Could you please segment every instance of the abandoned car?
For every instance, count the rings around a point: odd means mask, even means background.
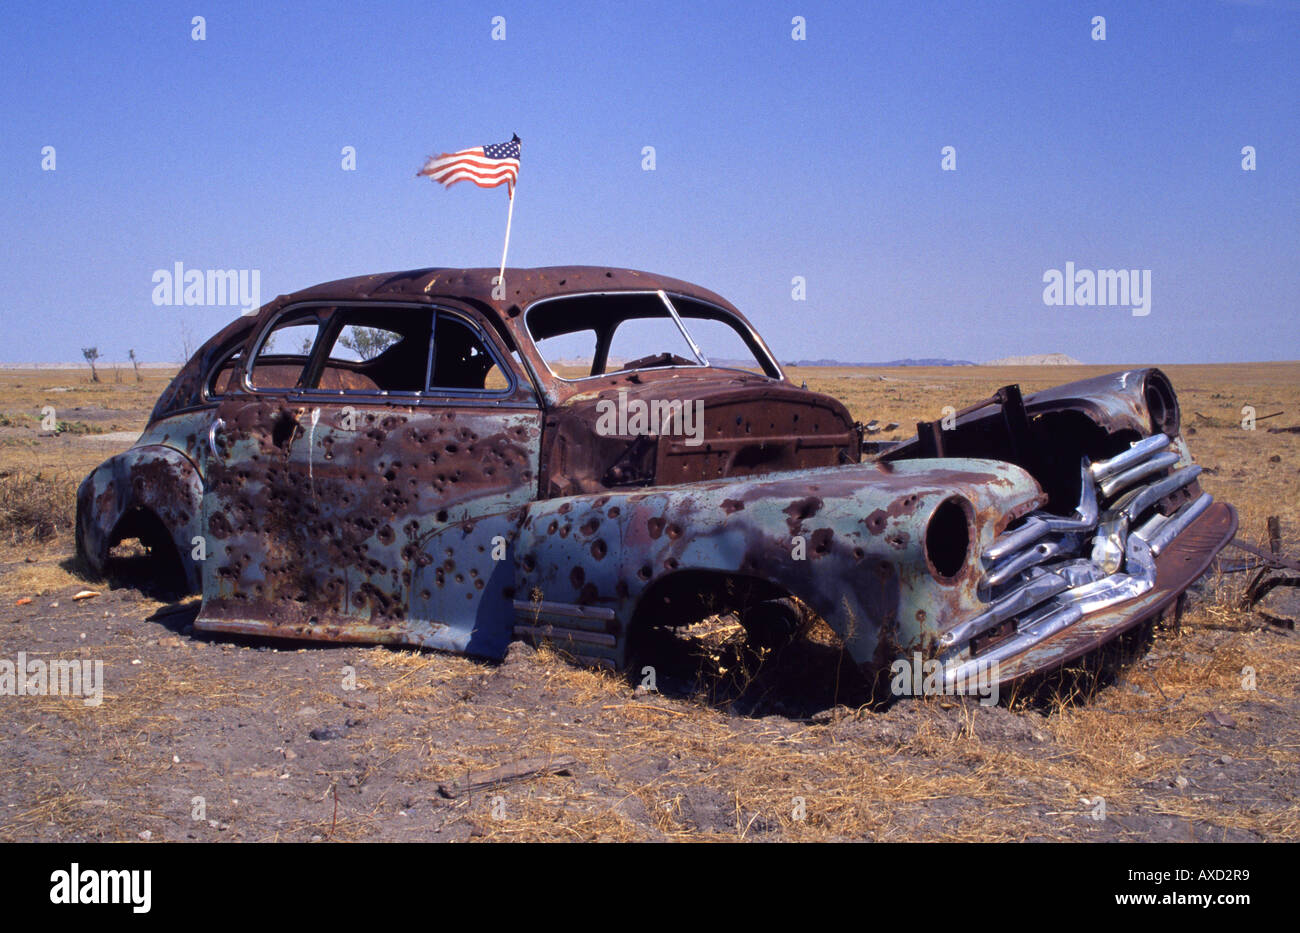
[[[1171,609],[1236,531],[1236,512],[1200,489],[1169,380],[1156,368],[1113,373],[1025,396],[1013,385],[894,446],[869,443],[841,401],[792,384],[761,337],[726,299],[686,282],[621,268],[511,268],[494,288],[495,269],[430,269],[343,279],[279,298],[229,325],[199,349],[161,396],[139,441],[85,478],[78,495],[77,548],[101,572],[117,543],[134,538],[203,599],[195,628],[208,632],[420,646],[500,659],[513,639],[548,640],[588,663],[626,666],[639,632],[732,611],[752,634],[767,638],[825,619],[857,665],[876,672],[915,652],[942,662],[948,680],[959,684],[975,665],[994,664],[1002,682],[1062,664]]]

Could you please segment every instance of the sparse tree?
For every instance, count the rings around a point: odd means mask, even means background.
[[[89,364],[91,370],[92,382],[100,382],[95,368],[95,362],[99,357],[99,352],[97,347],[82,348],[83,356]]]
[[[139,362],[135,354],[134,349],[129,349],[128,354],[129,358],[133,365],[136,381],[138,382],[142,381],[139,369]]]
[[[180,324],[181,332],[182,351],[183,357],[181,361],[182,365],[190,360],[194,351],[194,343],[191,329],[187,321],[182,320]]]
[[[341,345],[357,354],[361,360],[371,360],[398,341],[398,335],[381,329],[354,326],[346,329],[339,339]]]

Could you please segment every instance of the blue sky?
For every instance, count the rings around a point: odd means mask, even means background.
[[[0,89],[6,128],[0,143],[0,362],[74,360],[93,343],[105,359],[177,360],[184,326],[199,342],[239,312],[234,308],[155,307],[152,274],[181,261],[188,268],[259,269],[263,300],[333,277],[434,265],[496,265],[507,212],[505,189],[440,188],[414,175],[427,155],[521,136],[524,144],[509,263],[628,265],[692,280],[728,296],[757,324],[781,359],[987,358],[1060,351],[1097,364],[1294,360],[1300,332],[1300,2],[820,3],[433,3],[243,4],[195,0],[189,4],[4,5]],[[1070,261],[1081,269],[1151,269],[1151,314],[1136,317],[1125,307],[1045,306],[1043,274]],[[356,147],[356,171],[341,170],[342,147]],[[955,147],[957,171],[941,170],[942,147]],[[1242,171],[1242,147],[1255,147],[1257,170]],[[791,300],[793,277],[805,277],[807,300]],[[42,171],[42,147],[55,146],[55,171]],[[491,39],[493,16],[505,16],[506,40]],[[807,39],[792,40],[792,17],[805,17]],[[192,40],[192,16],[205,17],[206,39]],[[642,147],[655,147],[656,170],[642,170]],[[1096,15],[1106,17],[1106,41],[1091,39]]]

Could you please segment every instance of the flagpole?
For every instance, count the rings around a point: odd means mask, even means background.
[[[509,206],[506,230],[499,276],[498,280],[500,284],[504,286],[504,271],[506,264],[506,258],[508,250],[513,210],[513,192],[514,184],[509,187]]]

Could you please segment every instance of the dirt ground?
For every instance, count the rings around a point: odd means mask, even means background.
[[[1246,574],[1214,574],[1196,586],[1179,627],[1155,628],[1063,675],[1031,684],[996,707],[942,697],[873,707],[829,642],[815,638],[760,660],[744,647],[736,627],[719,622],[665,648],[654,693],[638,688],[639,679],[578,668],[555,654],[516,645],[501,665],[442,654],[355,647],[311,647],[201,636],[190,629],[198,601],[167,602],[132,587],[84,579],[72,559],[71,490],[92,465],[131,443],[166,376],[89,385],[84,373],[0,371],[0,656],[103,661],[102,703],[66,696],[0,696],[0,840],[900,840],[1283,840],[1300,838],[1300,639],[1293,629],[1238,606]],[[1244,539],[1262,542],[1266,516],[1279,515],[1289,543],[1300,526],[1300,434],[1267,431],[1300,423],[1300,363],[1233,367],[1169,367],[1207,490],[1239,507]],[[802,370],[792,376],[845,399],[857,418],[910,425],[1019,381],[1027,391],[1099,372],[1105,367],[978,368]],[[563,769],[464,792],[451,785],[524,758]],[[1242,406],[1283,414],[1243,429]],[[45,404],[67,428],[42,431]]]

